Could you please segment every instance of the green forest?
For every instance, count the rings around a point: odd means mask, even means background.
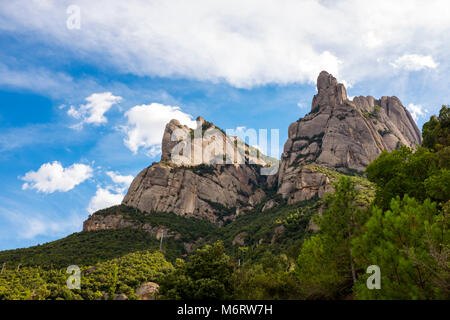
[[[131,228],[75,233],[63,239],[29,248],[0,252],[0,299],[112,299],[120,293],[130,299],[141,299],[136,289],[144,283],[153,282],[160,286],[156,299],[450,299],[449,251],[450,247],[449,219],[450,207],[450,109],[443,105],[438,116],[433,116],[422,126],[423,143],[414,150],[402,146],[391,152],[384,152],[367,167],[363,175],[349,176],[322,168],[334,185],[334,191],[323,198],[290,204],[269,189],[267,199],[252,211],[219,228],[208,222],[181,217],[166,213],[144,213],[122,206],[106,209],[105,214],[115,210],[131,220],[165,226],[180,234],[180,238],[167,238],[161,242],[148,233]],[[78,265],[81,269],[81,289],[67,289],[68,265]],[[367,272],[368,266],[379,266],[381,287],[369,289],[367,283],[372,274]],[[276,201],[277,205],[268,210],[261,210],[268,200]],[[186,250],[186,243],[192,244],[194,251]]]

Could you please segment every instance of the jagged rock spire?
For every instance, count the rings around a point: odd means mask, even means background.
[[[332,75],[325,71],[322,71],[319,75],[317,81],[317,88],[318,92],[313,98],[311,110],[315,110],[319,107],[328,105],[333,107],[337,105],[342,103],[347,100],[347,95],[345,87],[343,84],[337,82],[336,78]]]
[[[319,74],[317,81],[317,93],[313,99],[311,112],[303,118],[290,125],[278,176],[271,176],[267,179],[290,204],[317,196],[321,197],[331,189],[330,180],[324,172],[317,168],[325,168],[346,173],[360,172],[384,150],[392,151],[401,144],[414,147],[421,142],[420,132],[410,115],[397,97],[384,97],[377,99],[370,97],[356,97],[352,101],[348,100],[344,85],[340,83],[328,72],[324,71]],[[153,211],[172,212],[176,214],[206,219],[218,224],[222,224],[220,208],[236,208],[235,213],[227,219],[233,219],[247,209],[242,204],[249,204],[248,210],[264,199],[265,193],[261,186],[261,181],[266,180],[254,166],[218,164],[208,168],[202,167],[177,166],[170,158],[171,152],[179,141],[172,141],[172,134],[178,129],[187,136],[192,137],[192,129],[182,125],[176,120],[172,120],[167,125],[163,136],[161,161],[145,169],[135,178],[122,203],[149,212]],[[193,145],[203,148],[221,140],[195,139],[195,133]],[[207,153],[201,153],[199,158],[204,164],[217,157]],[[234,151],[234,139],[227,137],[224,142]],[[196,121],[200,126],[206,122],[199,116]],[[242,159],[246,156],[242,150]],[[194,161],[193,166],[199,163]]]
[[[161,147],[161,161],[170,161],[171,157],[171,153],[173,149],[178,143],[178,141],[172,141],[172,135],[175,130],[181,130],[185,136],[189,136],[190,128],[182,125],[177,119],[172,119],[166,126],[164,132]]]
[[[289,125],[289,137],[285,144],[278,180],[278,192],[292,203],[310,198],[317,193],[323,194],[327,188],[326,178],[304,166],[308,164],[315,165],[347,173],[360,172],[384,150],[391,151],[402,145],[414,148],[421,142],[421,134],[410,114],[397,97],[383,97],[378,100],[372,97],[356,97],[352,101],[348,100],[345,87],[326,71],[322,71],[319,75],[317,81],[317,87],[318,93],[313,97],[311,112],[303,118]]]

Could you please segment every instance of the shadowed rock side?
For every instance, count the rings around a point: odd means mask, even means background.
[[[320,197],[331,188],[325,174],[303,166],[309,163],[345,173],[362,172],[368,164],[376,158],[383,150],[392,151],[402,144],[414,149],[421,141],[421,133],[409,113],[397,97],[383,97],[378,100],[370,96],[366,97],[357,97],[352,101],[348,99],[344,85],[339,83],[329,72],[321,71],[317,81],[317,87],[318,93],[314,96],[310,113],[289,126],[288,135],[289,137],[284,146],[278,178],[272,176],[268,182],[278,185],[278,192],[291,203],[311,198],[317,193]]]
[[[105,216],[98,214],[94,214],[89,217],[83,224],[83,231],[110,230],[120,229],[125,228],[130,228],[143,231],[154,235],[158,241],[164,233],[164,238],[169,238],[173,237],[177,239],[181,238],[181,235],[168,229],[167,227],[161,226],[153,226],[149,223],[139,223],[125,219],[122,214],[110,214]]]
[[[257,167],[242,165],[238,166],[230,165],[216,165],[207,170],[187,167],[178,167],[171,164],[157,163],[145,169],[136,177],[123,201],[125,205],[137,208],[142,211],[172,212],[178,215],[206,219],[219,225],[218,215],[225,219],[232,219],[244,210],[251,209],[264,198],[265,194],[259,186],[259,175]]]

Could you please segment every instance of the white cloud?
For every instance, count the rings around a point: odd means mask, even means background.
[[[353,84],[352,83],[345,80],[337,80],[340,82],[347,88],[345,89],[348,89],[353,87]]]
[[[93,171],[91,167],[87,165],[76,163],[65,169],[58,160],[51,163],[46,163],[41,166],[38,171],[31,171],[26,173],[21,179],[27,182],[22,185],[22,190],[31,189],[35,189],[40,192],[48,193],[52,193],[56,191],[65,192],[73,189],[77,185],[91,177]]]
[[[0,64],[0,86],[24,89],[43,94],[58,100],[63,100],[78,99],[82,96],[86,96],[94,91],[101,92],[106,89],[101,85],[91,76],[86,76],[75,79],[66,73],[52,70],[25,63],[21,60],[20,64],[9,61],[2,61]],[[58,108],[62,110],[67,107],[61,104]],[[115,87],[121,88],[116,85]]]
[[[73,79],[69,76],[63,73],[55,72],[51,72],[43,68],[39,68],[27,66],[25,70],[12,68],[0,62],[0,85],[25,88],[36,91],[54,91],[60,89],[62,83],[68,86],[74,86]]]
[[[438,65],[430,55],[426,56],[414,54],[405,54],[397,59],[390,64],[395,68],[404,69],[410,71],[419,71],[427,68],[432,69],[436,69]]]
[[[409,104],[407,107],[408,110],[415,121],[417,122],[419,117],[420,117],[424,116],[427,111],[428,110],[423,110],[423,108],[421,105]]]
[[[63,218],[52,215],[36,213],[33,213],[32,210],[26,210],[27,214],[19,213],[15,211],[2,208],[0,210],[0,215],[12,222],[14,226],[14,230],[19,238],[30,239],[34,238],[37,236],[59,236],[79,230],[85,217],[74,214],[64,216]]]
[[[125,175],[120,175],[120,174],[116,172],[109,171],[105,173],[111,178],[111,180],[115,183],[121,185],[127,188],[130,185],[134,178],[133,176],[129,175],[123,176]]]
[[[382,42],[381,37],[377,36],[373,31],[369,31],[363,38],[363,41],[365,45],[369,48],[374,48],[378,47],[382,45]]]
[[[39,36],[41,40],[53,45],[58,44],[89,60],[114,68],[120,72],[144,76],[178,77],[208,81],[225,81],[236,87],[249,87],[273,83],[280,84],[314,82],[319,72],[324,69],[351,83],[376,76],[383,77],[393,71],[389,63],[409,52],[422,53],[426,58],[431,52],[439,62],[446,59],[450,44],[445,37],[450,31],[449,0],[424,1],[416,0],[343,1],[287,0],[281,5],[277,2],[268,0],[190,1],[138,1],[80,0],[76,2],[82,9],[81,29],[75,31],[65,28],[66,1],[48,1],[46,6],[40,6],[38,1],[17,0],[0,2],[0,29]],[[433,67],[433,61],[418,62],[425,67]]]
[[[67,112],[67,114],[77,119],[83,120],[74,128],[78,128],[85,123],[98,125],[107,122],[107,119],[104,115],[113,105],[119,103],[123,98],[119,96],[115,96],[110,92],[106,92],[102,93],[95,93],[84,99],[89,103],[82,105],[78,108],[71,106]]]
[[[192,116],[186,113],[182,112],[178,106],[170,106],[157,103],[151,103],[153,104],[136,106],[127,111],[125,115],[127,118],[127,125],[123,127],[123,130],[127,135],[124,141],[125,145],[135,154],[141,149],[151,157],[156,156],[160,151],[160,147],[165,127],[168,122],[173,119],[179,120],[181,124],[186,125],[192,128],[196,128],[196,122],[192,120]]]
[[[297,104],[298,108],[302,109],[306,108],[306,104],[302,102],[298,102]]]
[[[121,175],[120,173],[111,171],[107,171],[106,173],[111,179],[114,185],[109,185],[105,187],[98,187],[95,195],[91,199],[87,209],[89,213],[92,213],[99,210],[112,206],[120,204],[125,195],[125,191],[127,190],[134,178],[133,176],[129,175]]]
[[[89,213],[93,213],[99,210],[116,205],[119,205],[122,201],[124,194],[120,192],[112,192],[107,188],[98,188],[94,197],[91,199],[87,209]]]
[[[76,209],[71,209],[63,210],[61,206],[44,201],[38,207],[36,202],[30,200],[36,196],[23,194],[22,197],[15,199],[6,195],[0,195],[0,218],[2,222],[0,230],[1,237],[4,239],[11,237],[23,239],[32,239],[38,236],[43,236],[60,237],[81,229],[85,214],[79,214]]]

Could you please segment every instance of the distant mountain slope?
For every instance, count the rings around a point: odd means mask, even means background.
[[[219,227],[205,220],[183,217],[172,213],[154,212],[147,213],[124,205],[116,206],[101,210],[92,215],[84,224],[84,231],[46,244],[25,248],[0,252],[0,266],[5,262],[8,268],[20,266],[40,266],[44,268],[62,268],[73,264],[86,266],[122,256],[129,253],[144,250],[158,251],[162,242],[162,251],[170,262],[190,253],[196,248],[218,240],[223,241],[228,251],[236,256],[240,247],[253,248],[255,255],[268,249],[273,252],[285,252],[293,258],[297,256],[302,240],[316,229],[310,218],[321,209],[321,203],[318,196],[305,201],[301,201],[291,204],[274,190],[266,190],[267,197],[252,210]],[[354,176],[350,177],[362,191],[357,201],[363,205],[367,204],[374,198],[374,186],[363,177]],[[325,175],[330,182],[336,181],[344,174],[323,168],[306,165],[310,168]]]
[[[159,250],[160,242],[152,235],[144,231],[127,228],[115,230],[103,230],[88,232],[75,233],[61,239],[48,243],[27,248],[3,251],[0,252],[0,269],[4,262],[7,269],[26,266],[39,266],[46,269],[51,268],[66,268],[71,265],[87,266],[103,261],[123,256],[129,253],[144,250],[150,250],[155,251]],[[166,256],[173,261],[176,257],[180,257],[184,252],[182,244],[177,242],[173,239],[166,239],[164,244]]]

